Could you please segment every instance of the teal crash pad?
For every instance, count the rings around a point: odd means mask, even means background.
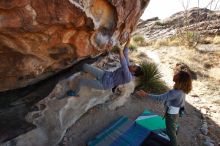
[[[166,119],[162,119],[164,118],[160,116],[146,109],[145,109],[143,113],[135,120],[136,123],[152,131],[162,130],[166,129],[165,120]]]

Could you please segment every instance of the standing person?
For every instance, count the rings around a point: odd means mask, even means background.
[[[166,130],[168,135],[170,139],[170,142],[172,146],[178,146],[176,131],[176,129],[178,121],[179,114],[181,113],[185,105],[185,96],[191,91],[192,87],[192,81],[191,76],[188,72],[184,71],[180,71],[174,75],[173,80],[175,84],[174,83],[173,89],[163,94],[159,95],[149,94],[142,90],[136,92],[136,94],[143,97],[147,97],[154,100],[161,101],[165,102],[166,113],[165,114]]]
[[[136,65],[130,65],[128,57],[128,48],[130,41],[130,37],[129,39],[125,45],[124,49],[121,47],[116,46],[119,51],[119,56],[121,67],[112,72],[110,71],[105,71],[93,66],[86,64],[83,65],[83,70],[93,75],[97,79],[79,79],[81,80],[77,83],[76,88],[73,92],[73,90],[68,91],[67,94],[67,95],[74,96],[78,96],[79,91],[81,86],[86,86],[102,90],[111,89],[119,85],[128,83],[132,80],[133,76],[138,76],[142,75],[142,71],[140,66]]]

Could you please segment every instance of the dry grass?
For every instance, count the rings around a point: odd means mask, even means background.
[[[160,39],[156,40],[154,43],[153,41],[153,46],[156,48],[160,48],[162,46],[168,46],[169,44],[167,39]]]
[[[220,56],[216,55],[216,53],[201,53],[195,50],[193,50],[183,49],[185,50],[185,54],[181,54],[175,59],[179,59],[182,62],[186,63],[191,69],[192,71],[196,72],[198,78],[199,77],[209,79],[213,80],[212,79],[220,81],[220,66],[219,62],[220,60]]]
[[[202,44],[212,44],[213,42],[213,37],[209,36],[205,37],[202,37],[199,43]]]
[[[220,44],[220,36],[216,35],[217,36],[203,36],[200,41],[199,43],[202,44]]]
[[[146,46],[145,38],[142,36],[134,36],[132,39],[133,44],[139,46]]]
[[[220,36],[215,36],[213,40],[213,43],[216,44],[220,44]]]
[[[214,36],[216,37],[209,36],[203,37],[198,38],[197,34],[189,33],[188,35],[182,36],[175,36],[177,35],[168,38],[162,39],[153,40],[147,41],[146,39],[144,44],[143,42],[142,45],[143,46],[145,44],[145,46],[153,46],[155,48],[159,48],[163,46],[183,46],[185,48],[195,48],[200,44],[220,44],[220,36]]]
[[[200,34],[196,32],[190,31],[177,35],[173,35],[172,37],[161,39],[146,41],[145,39],[145,44],[153,47],[158,48],[162,46],[183,46],[185,48],[189,49],[193,49],[197,48],[199,44],[220,44],[220,36],[214,36],[216,37],[210,36],[200,36]]]
[[[195,47],[199,44],[200,38],[200,34],[198,32],[194,31],[182,31],[184,32],[180,32],[177,36],[177,37],[179,40],[180,45],[186,47],[184,48],[192,49],[197,48]]]
[[[209,76],[215,79],[220,81],[220,68],[214,67],[215,68],[211,68],[209,71]]]
[[[160,48],[162,46],[180,46],[179,40],[180,39],[176,38],[171,37],[173,38],[160,39],[153,41],[148,41],[147,44],[153,46],[155,48]]]
[[[156,48],[158,48],[162,46],[182,46],[186,48],[194,48],[198,45],[199,41],[199,37],[196,33],[190,32],[186,33],[188,34],[177,35],[179,36],[175,35],[173,36],[168,38],[155,40],[154,41],[150,41],[146,44],[154,46]]]
[[[213,102],[214,103],[218,105],[220,105],[220,99],[218,99]]]
[[[193,48],[197,48],[196,47],[199,43],[201,38],[199,37],[201,37],[199,33],[192,31],[181,31],[177,33],[177,34],[167,38],[160,39],[148,41],[145,41],[147,44],[152,46],[156,48],[158,48],[162,46],[182,46],[189,49]]]

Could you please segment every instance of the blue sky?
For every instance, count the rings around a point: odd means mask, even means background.
[[[185,7],[188,1],[188,8],[197,7],[202,7],[200,8],[206,7],[213,10],[220,10],[220,0],[150,0],[150,2],[144,13],[141,18],[141,19],[145,20],[150,18],[158,16],[160,19],[164,19],[164,18],[168,17],[177,12],[185,10],[184,9],[184,5]],[[211,2],[213,1],[212,5],[210,5],[210,1]],[[217,8],[216,6],[217,4]]]

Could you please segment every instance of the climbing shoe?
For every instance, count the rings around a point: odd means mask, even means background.
[[[67,96],[77,96],[76,92],[72,90],[68,90],[70,91],[67,91]]]

